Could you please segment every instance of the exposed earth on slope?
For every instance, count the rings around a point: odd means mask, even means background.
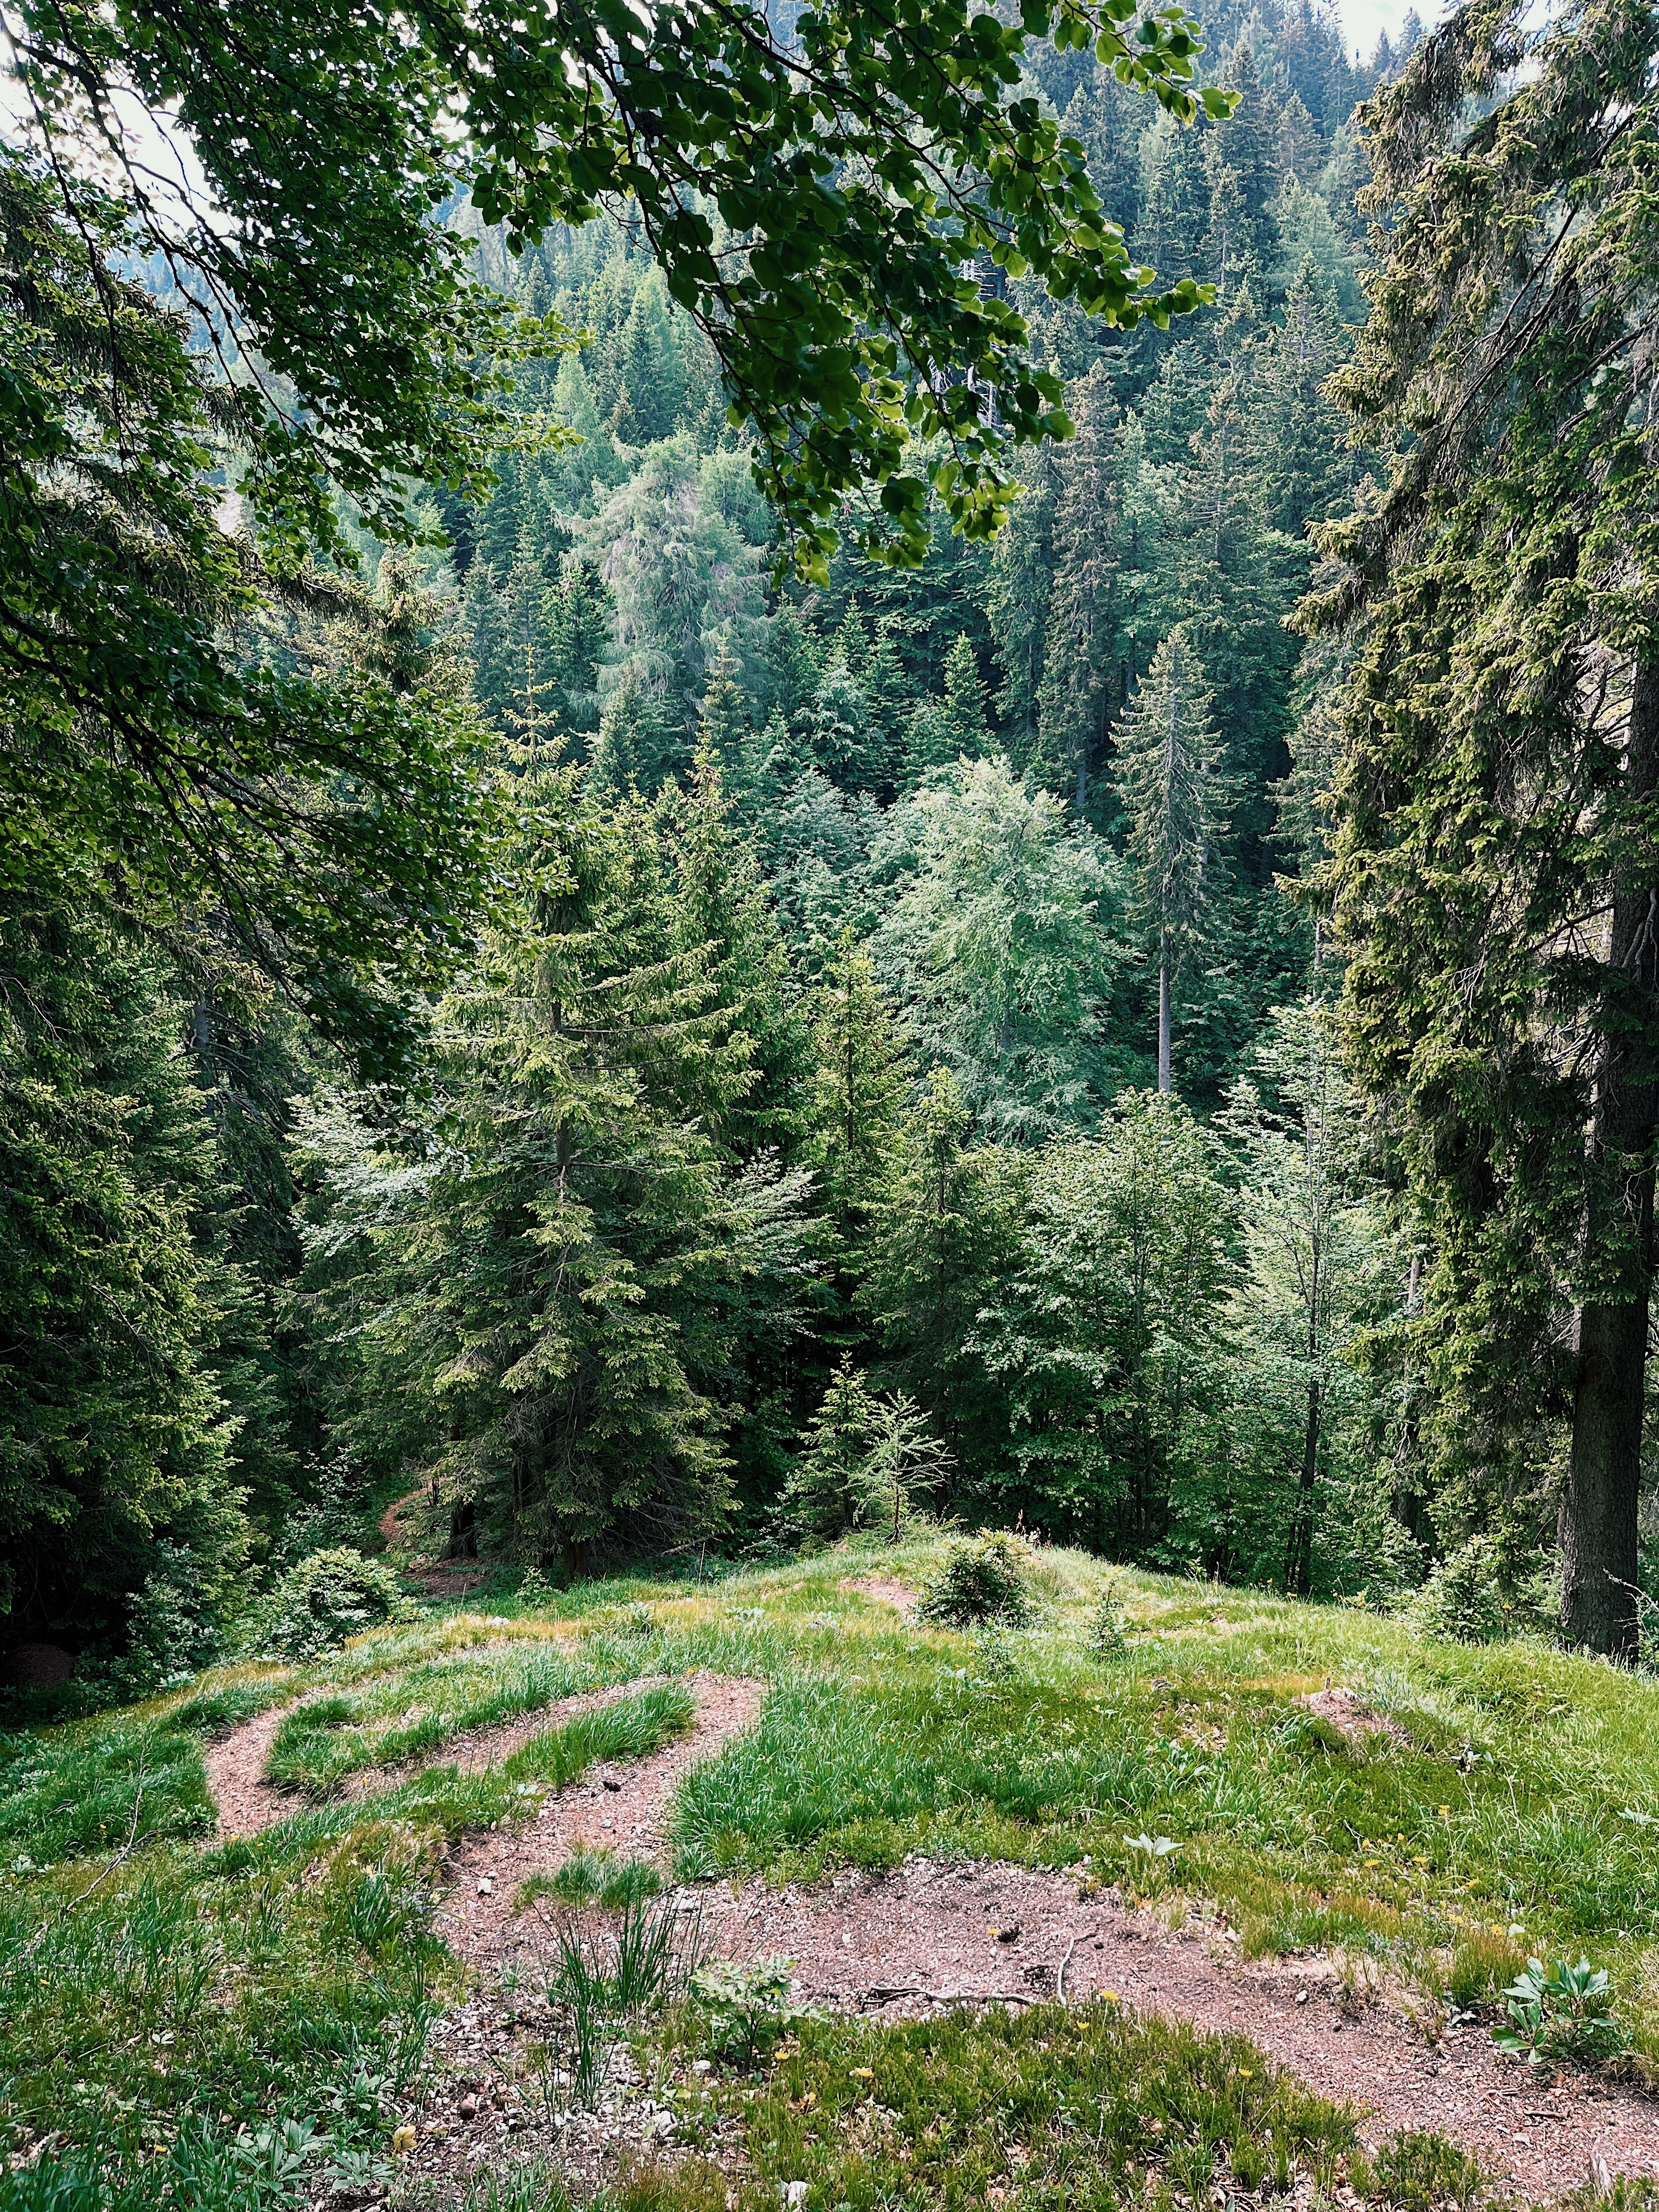
[[[915,2017],[942,2007],[1115,1996],[1132,2007],[1244,2035],[1316,2091],[1359,2108],[1366,2142],[1425,2128],[1451,2137],[1529,2195],[1544,2198],[1608,2173],[1659,2177],[1659,2105],[1636,2092],[1566,2070],[1552,2081],[1495,2051],[1486,2025],[1345,1972],[1328,1954],[1247,1963],[1225,1924],[1206,1921],[1176,1929],[1109,1892],[1082,1897],[1073,1878],[1005,1864],[945,1865],[917,1857],[890,1876],[845,1874],[809,1888],[699,1885],[675,1895],[708,1953],[731,1960],[789,1959],[796,1998],[849,2013]],[[694,1674],[695,1723],[687,1735],[638,1763],[596,1765],[523,1825],[470,1836],[448,1857],[436,1931],[480,1978],[478,1994],[438,2026],[434,2047],[453,2078],[428,2114],[415,2162],[426,2172],[459,2173],[538,2123],[514,2082],[518,2053],[538,2034],[535,1999],[556,1945],[556,1916],[541,1906],[514,1911],[519,1887],[585,1849],[667,1863],[665,1814],[684,1775],[758,1717],[764,1686],[744,1678]],[[298,1801],[259,1778],[283,1707],[244,1726],[209,1752],[209,1774],[224,1832],[247,1833],[287,1814]],[[566,2123],[560,2154],[595,2179],[629,2146],[672,2142],[672,2114],[624,2077],[611,2101],[627,2118]],[[446,1745],[431,1763],[495,1764],[561,1717],[642,1686],[637,1683],[576,1698]],[[1337,1725],[1376,1726],[1376,1717],[1327,1692],[1315,1708]],[[353,1795],[385,1784],[381,1769],[353,1778]]]

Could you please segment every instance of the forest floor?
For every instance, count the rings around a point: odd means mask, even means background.
[[[911,1600],[934,1545],[859,1547],[699,1586],[640,1576],[477,1612],[442,1605],[304,1668],[226,1668],[130,1711],[0,1740],[0,2203],[45,2212],[135,2212],[140,2205],[437,2206],[528,2212],[608,2191],[617,2212],[939,2212],[1245,2203],[1437,2205],[1658,2199],[1659,1686],[1532,1644],[1453,1646],[1374,1615],[1113,1571],[1075,1553],[1033,1555],[1040,1618],[1022,1632],[963,1634],[918,1624]],[[1558,2028],[1558,2049],[1537,2066],[1497,2049],[1504,1988],[1528,1958],[1583,1957],[1611,1977],[1610,2023]],[[1089,1630],[1109,1589],[1124,1632],[1099,1650]]]

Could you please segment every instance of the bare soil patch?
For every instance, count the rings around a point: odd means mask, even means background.
[[[1397,1723],[1377,1712],[1346,1687],[1328,1687],[1323,1691],[1309,1695],[1300,1701],[1316,1716],[1334,1727],[1352,1742],[1361,1743],[1367,1735],[1381,1735],[1401,1747],[1410,1743],[1407,1731]]]
[[[1127,1908],[1113,1892],[1082,1900],[1070,1879],[1006,1865],[946,1867],[918,1859],[889,1877],[843,1875],[827,1885],[775,1893],[752,1883],[735,1900],[721,1887],[703,1898],[703,1930],[720,1954],[736,1959],[782,1956],[793,1960],[795,1995],[845,2011],[915,2016],[949,2002],[1081,2000],[1109,1991],[1139,2010],[1185,2019],[1206,2030],[1238,2032],[1320,2093],[1362,2109],[1362,2136],[1372,2144],[1401,2130],[1432,2129],[1458,2142],[1531,2196],[1550,2197],[1593,2177],[1597,2160],[1613,2174],[1659,2175],[1659,2104],[1636,2093],[1565,2070],[1553,2083],[1494,2051],[1483,2023],[1449,2027],[1432,2043],[1401,2008],[1401,1992],[1354,1996],[1328,1957],[1244,1963],[1229,1931],[1215,1926],[1172,1934],[1154,1913]]]
[[[857,1594],[893,1607],[906,1622],[914,1622],[917,1617],[917,1592],[893,1578],[876,1577],[842,1579],[838,1585],[841,1589]]]
[[[451,1856],[448,1869],[453,1886],[436,1917],[436,1930],[447,1944],[482,1974],[498,1975],[538,1950],[544,1933],[535,1914],[514,1915],[512,1900],[520,1884],[538,1875],[550,1875],[579,1850],[612,1850],[620,1856],[656,1858],[666,1847],[662,1815],[682,1776],[758,1717],[764,1686],[755,1680],[699,1673],[686,1679],[696,1700],[695,1719],[688,1735],[640,1762],[600,1765],[553,1799],[522,1826],[468,1838]]]

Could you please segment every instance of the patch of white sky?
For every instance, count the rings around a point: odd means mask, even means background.
[[[1351,55],[1357,51],[1368,62],[1376,50],[1380,35],[1386,33],[1391,45],[1397,43],[1407,15],[1413,11],[1413,0],[1340,0],[1338,13],[1344,31],[1346,45]],[[1415,11],[1426,27],[1432,27],[1446,10],[1431,0],[1417,0]]]

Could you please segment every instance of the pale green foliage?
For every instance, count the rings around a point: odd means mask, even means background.
[[[872,1393],[865,1376],[844,1353],[805,1431],[801,1452],[788,1477],[778,1506],[781,1523],[791,1534],[823,1539],[884,1527],[895,1535],[900,1533],[916,1498],[934,1494],[949,1478],[953,1458],[914,1401],[900,1393],[886,1398]]]
[[[863,1375],[844,1353],[803,1437],[802,1449],[787,1482],[779,1505],[783,1524],[794,1534],[823,1539],[880,1525],[887,1501],[872,1465],[878,1407]]]
[[[1152,1093],[1124,1097],[1097,1139],[1056,1142],[1036,1163],[1022,1249],[1011,1276],[993,1295],[970,1341],[1007,1396],[1012,1452],[1033,1517],[1098,1545],[1155,1547],[1170,1536],[1172,1497],[1216,1449],[1231,1200],[1218,1175],[1212,1145],[1180,1103]]]
[[[898,808],[887,836],[914,872],[873,942],[881,972],[907,989],[904,1030],[919,1057],[950,1066],[969,1110],[987,1133],[1026,1143],[1092,1120],[1113,1087],[1114,1056],[1106,1040],[1105,1002],[1125,952],[1114,927],[1121,898],[1121,869],[1108,848],[1085,828],[1069,826],[1061,803],[1017,775],[1001,757],[962,763]]]
[[[1202,1480],[1188,1510],[1204,1529],[1206,1565],[1223,1574],[1279,1581],[1306,1592],[1318,1580],[1397,1586],[1412,1575],[1412,1551],[1402,1528],[1385,1529],[1386,1509],[1364,1471],[1382,1425],[1377,1395],[1346,1358],[1360,1331],[1398,1306],[1405,1285],[1363,1157],[1364,1130],[1358,1097],[1343,1064],[1330,1011],[1311,998],[1272,1011],[1265,1035],[1218,1119],[1239,1176],[1238,1218],[1242,1266],[1229,1309],[1237,1365],[1230,1455]]]
[[[373,1627],[415,1617],[416,1607],[404,1595],[396,1573],[377,1560],[365,1559],[354,1549],[342,1547],[311,1554],[280,1578],[262,1607],[253,1640],[257,1649],[289,1659],[308,1659]]]

